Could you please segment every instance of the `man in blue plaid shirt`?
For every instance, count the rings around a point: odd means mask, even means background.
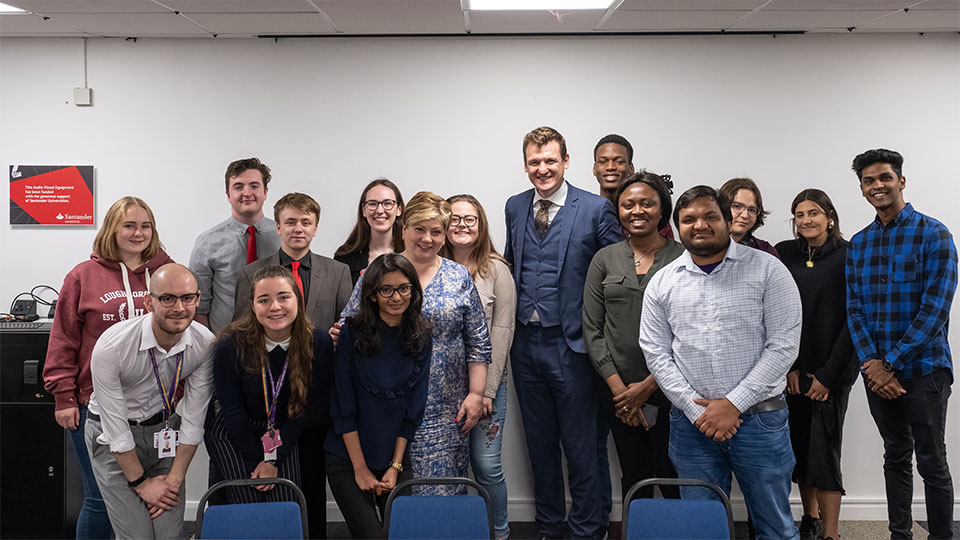
[[[917,452],[917,468],[924,481],[930,539],[952,539],[953,485],[946,457],[945,430],[947,403],[954,375],[948,339],[948,321],[958,275],[957,253],[951,234],[941,222],[915,211],[902,197],[906,181],[902,173],[903,156],[894,151],[875,148],[857,156],[852,163],[863,195],[877,211],[876,219],[852,238],[847,254],[846,268],[848,323],[866,384],[869,407],[884,443],[884,471],[891,539],[911,539],[912,524],[911,507],[913,493],[912,452]]]

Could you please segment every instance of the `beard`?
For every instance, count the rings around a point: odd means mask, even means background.
[[[731,240],[729,236],[716,238],[708,241],[702,241],[695,244],[688,238],[681,238],[682,244],[692,255],[703,258],[710,257],[726,250]]]

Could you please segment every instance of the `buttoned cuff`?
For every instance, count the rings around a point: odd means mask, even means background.
[[[128,430],[119,435],[112,440],[105,432],[98,436],[96,440],[100,444],[109,446],[111,452],[116,453],[126,452],[135,449],[135,443],[131,432]]]
[[[706,411],[705,407],[698,405],[691,400],[687,405],[681,408],[688,419],[691,423],[695,425],[696,420]]]
[[[737,387],[724,397],[729,401],[742,413],[760,401],[746,389]]]

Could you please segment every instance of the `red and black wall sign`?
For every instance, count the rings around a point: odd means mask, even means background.
[[[10,191],[10,225],[94,225],[94,166],[11,165],[9,169]]]

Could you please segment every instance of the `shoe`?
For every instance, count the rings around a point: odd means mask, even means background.
[[[801,519],[799,528],[800,540],[818,540],[823,535],[823,528],[821,520],[808,515],[803,515]]]

